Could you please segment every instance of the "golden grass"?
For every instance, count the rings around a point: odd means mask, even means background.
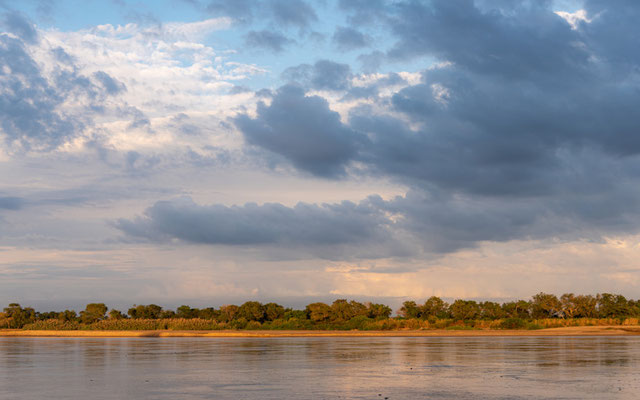
[[[6,329],[0,330],[0,337],[217,337],[221,338],[236,337],[371,337],[484,337],[517,336],[621,336],[640,335],[640,326],[628,326],[613,325],[609,326],[580,326],[553,328],[534,330],[446,330],[442,329],[422,330],[364,331],[277,331],[270,330],[242,331],[196,331],[164,330],[142,331],[63,331],[41,330],[12,330]]]

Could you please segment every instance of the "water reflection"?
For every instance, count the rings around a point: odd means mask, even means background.
[[[579,399],[635,399],[640,391],[640,337],[559,337],[502,338],[0,338],[0,399],[62,398],[69,399],[118,399],[122,398],[179,399],[370,399],[387,397],[391,399],[531,399],[554,398]]]

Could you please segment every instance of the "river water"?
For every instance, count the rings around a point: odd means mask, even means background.
[[[310,399],[636,399],[640,398],[640,337],[519,337],[447,338],[358,338],[0,338],[0,399]]]

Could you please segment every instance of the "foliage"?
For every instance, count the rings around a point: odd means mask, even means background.
[[[524,320],[520,318],[508,318],[501,321],[500,326],[501,329],[523,329],[527,327],[527,322]]]
[[[308,304],[304,310],[286,309],[279,304],[248,301],[241,305],[223,305],[218,309],[211,307],[200,309],[182,305],[175,310],[165,310],[159,305],[135,305],[125,314],[112,308],[106,317],[108,307],[102,303],[89,303],[79,316],[74,310],[39,312],[30,307],[23,307],[16,303],[9,304],[0,315],[0,329],[14,328],[56,330],[209,330],[232,329],[259,330],[407,330],[430,329],[536,329],[570,326],[616,325],[638,325],[640,314],[640,301],[627,299],[621,295],[606,293],[591,295],[564,294],[559,298],[552,294],[538,293],[529,301],[521,300],[502,303],[458,299],[450,304],[435,296],[430,297],[421,305],[413,301],[405,301],[398,312],[398,317],[391,317],[392,309],[383,304],[367,303],[338,299],[330,305],[319,302]]]
[[[88,324],[96,322],[105,319],[105,315],[108,309],[104,303],[91,303],[86,306],[85,310],[80,312],[80,319],[82,323]]]

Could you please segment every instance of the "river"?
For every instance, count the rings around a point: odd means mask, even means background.
[[[0,338],[0,399],[248,399],[532,399],[637,399],[640,395],[640,337],[552,337],[408,338],[404,337],[356,338]]]

